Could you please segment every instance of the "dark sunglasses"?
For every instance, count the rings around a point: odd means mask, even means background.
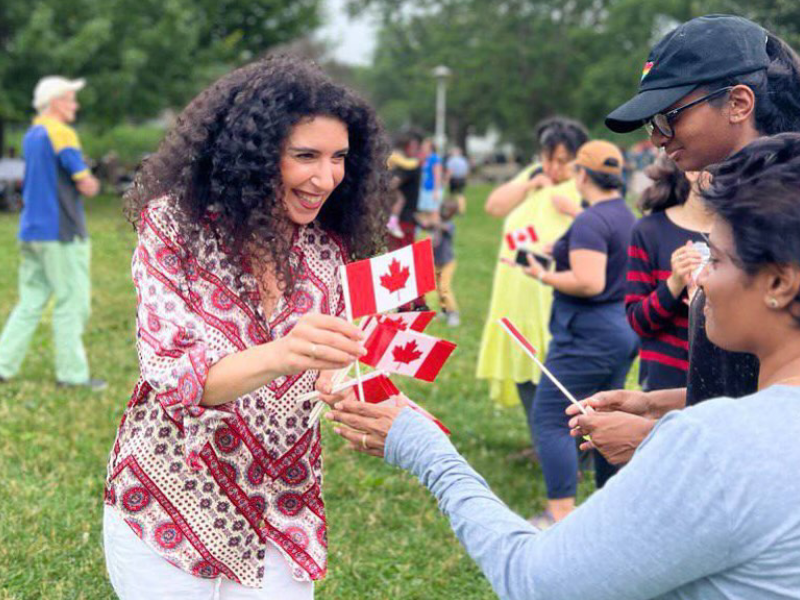
[[[648,135],[652,136],[656,128],[664,137],[671,138],[675,135],[671,124],[681,112],[699,104],[706,102],[731,90],[735,86],[728,86],[714,91],[693,101],[665,113],[658,113],[645,121],[643,125]]]

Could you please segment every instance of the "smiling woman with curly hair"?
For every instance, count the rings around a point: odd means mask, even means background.
[[[220,79],[191,102],[155,154],[145,160],[126,199],[126,214],[137,229],[139,242],[131,264],[138,298],[137,331],[140,377],[121,422],[109,461],[104,522],[106,559],[112,583],[120,598],[211,598],[217,589],[220,598],[312,598],[313,583],[326,573],[326,524],[321,492],[321,458],[319,425],[308,426],[311,403],[297,398],[315,388],[328,389],[331,371],[350,365],[363,351],[361,330],[341,318],[345,309],[337,267],[352,259],[369,256],[380,249],[387,210],[385,137],[372,109],[354,93],[333,82],[311,63],[283,56],[256,62]]]

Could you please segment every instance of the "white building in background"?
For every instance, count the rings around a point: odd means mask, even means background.
[[[496,162],[495,158],[499,155],[505,156],[507,162],[514,162],[515,150],[514,146],[509,143],[502,143],[499,131],[491,126],[483,136],[467,135],[467,147],[465,151],[474,164],[480,164],[488,162]]]

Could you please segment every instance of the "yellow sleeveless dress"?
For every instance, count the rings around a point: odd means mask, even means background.
[[[476,373],[477,378],[489,380],[490,398],[502,406],[511,406],[520,403],[515,383],[530,381],[539,382],[540,371],[499,326],[496,321],[501,317],[510,318],[538,350],[543,362],[550,338],[548,326],[552,301],[552,288],[525,274],[520,269],[499,262],[500,258],[514,259],[515,255],[504,242],[506,233],[533,224],[541,245],[554,242],[566,231],[572,222],[572,218],[557,211],[550,200],[553,195],[561,195],[572,199],[579,205],[580,198],[573,181],[569,181],[528,194],[525,200],[506,217],[496,266],[488,315],[483,332]],[[513,181],[526,181],[537,164],[528,166]]]

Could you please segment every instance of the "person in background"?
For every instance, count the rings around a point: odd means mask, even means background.
[[[653,145],[661,149],[685,171],[701,171],[723,161],[761,136],[800,130],[800,58],[783,40],[752,21],[732,15],[708,15],[690,20],[669,33],[654,47],[648,58],[638,94],[610,114],[606,120],[606,126],[618,133],[631,132],[643,126],[650,135]],[[740,398],[756,390],[759,368],[756,357],[719,348],[708,340],[705,331],[704,294],[701,290],[693,296],[689,309],[689,365],[686,387],[647,392],[624,390],[604,392],[588,401],[597,412],[581,417],[582,428],[590,430],[593,444],[614,464],[624,464],[653,427],[656,419],[670,411],[720,396]]]
[[[629,254],[625,303],[629,323],[640,338],[640,363],[639,382],[645,391],[685,387],[688,367],[688,289],[693,286],[693,274],[701,265],[701,255],[691,244],[704,243],[713,219],[701,201],[699,190],[700,174],[696,172],[683,173],[671,159],[662,154],[645,172],[654,183],[644,191],[639,201],[639,207],[646,216],[639,220],[634,227]]]
[[[427,229],[433,226],[438,219],[443,190],[443,166],[435,145],[432,139],[426,138],[421,145],[420,156],[422,167],[422,173],[416,219],[422,229]]]
[[[82,153],[78,136],[72,126],[80,106],[75,95],[86,85],[84,79],[70,80],[56,75],[40,79],[34,91],[33,106],[39,113],[23,138],[23,153],[26,164],[23,186],[23,204],[18,235],[21,257],[18,280],[19,301],[11,313],[0,336],[0,380],[5,381],[14,377],[19,371],[44,310],[52,297],[55,301],[52,320],[55,348],[55,373],[57,386],[82,387],[99,392],[108,386],[104,380],[91,377],[88,361],[82,338],[90,315],[90,244],[82,198],[98,195],[101,186],[91,172]]]
[[[485,209],[489,215],[504,218],[498,258],[513,260],[516,253],[506,243],[506,235],[521,228],[533,226],[538,237],[539,246],[546,246],[556,241],[567,229],[580,209],[580,198],[573,180],[572,162],[578,149],[588,138],[587,130],[581,123],[562,117],[554,117],[540,122],[536,129],[536,139],[541,162],[530,165],[510,181],[493,190],[487,199]],[[532,410],[533,400],[540,374],[537,368],[497,326],[497,318],[509,317],[538,349],[546,349],[549,340],[548,325],[553,294],[548,288],[515,268],[499,260],[495,269],[489,308],[482,335],[476,372],[477,378],[488,380],[491,399],[503,406],[517,406],[521,402],[533,437]],[[532,457],[534,445],[522,454]]]
[[[622,174],[624,159],[618,147],[607,141],[593,140],[579,148],[575,162],[575,183],[587,207],[552,248],[556,271],[548,271],[535,260],[529,259],[530,266],[522,270],[546,286],[552,287],[554,298],[550,323],[551,339],[545,362],[547,368],[577,399],[585,398],[599,391],[623,387],[637,348],[636,337],[626,321],[624,302],[627,257],[635,218],[622,197]],[[565,409],[570,402],[549,378],[539,383],[533,405],[533,423],[536,442],[547,488],[547,509],[532,519],[534,525],[543,528],[563,519],[574,509],[577,486],[578,458],[575,442],[571,437]],[[596,486],[600,489],[616,470],[596,452],[594,458]]]
[[[394,140],[394,149],[387,160],[390,173],[390,192],[394,197],[387,229],[389,230],[388,245],[389,251],[394,251],[414,243],[418,224],[416,218],[421,184],[422,170],[419,156],[422,137],[415,129],[400,133]],[[411,311],[428,310],[424,297],[420,297],[400,307],[400,311]]]
[[[388,159],[388,167],[392,176],[390,188],[395,197],[392,206],[387,228],[390,235],[388,242],[389,249],[393,251],[406,246],[414,242],[417,224],[414,217],[417,209],[422,171],[419,158],[421,136],[413,131],[406,131],[398,134],[394,137],[394,148]]]
[[[757,393],[742,399],[720,398],[671,414],[661,420],[636,452],[629,465],[558,525],[543,533],[513,513],[456,450],[449,439],[434,423],[402,404],[369,405],[352,399],[340,401],[327,417],[338,424],[335,429],[354,450],[376,456],[413,474],[435,497],[461,543],[482,570],[497,595],[504,600],[732,600],[737,599],[784,600],[800,598],[800,478],[793,476],[800,461],[800,304],[800,135],[785,134],[755,141],[717,170],[712,189],[704,193],[716,216],[710,239],[712,261],[697,281],[707,297],[707,331],[711,341],[728,350],[755,354],[762,362]]]
[[[466,213],[466,200],[465,191],[467,182],[470,172],[470,164],[468,159],[464,155],[460,147],[455,146],[451,149],[450,154],[445,163],[445,185],[449,190],[450,196],[455,198],[458,204],[459,215]]]
[[[454,248],[454,239],[456,227],[453,219],[461,213],[459,202],[450,195],[442,204],[437,222],[433,226],[434,234],[433,238],[434,254],[434,261],[441,314],[449,327],[458,327],[461,323],[459,310],[453,287],[454,274],[457,266]]]

